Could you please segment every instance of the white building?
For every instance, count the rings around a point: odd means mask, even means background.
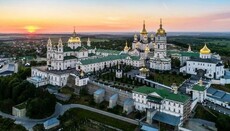
[[[186,65],[180,68],[180,72],[186,73],[189,74],[197,75],[202,76],[206,76],[204,77],[209,78],[220,79],[223,75],[224,77],[224,66],[222,62],[219,58],[213,57],[213,56],[210,50],[205,44],[203,48],[200,51],[200,57],[198,58],[192,58],[186,61]]]
[[[197,102],[203,103],[203,102],[206,98],[206,94],[207,90],[206,92],[207,89],[203,84],[202,80],[199,80],[199,82],[193,86],[192,91],[192,99],[194,100],[198,99]]]
[[[154,47],[154,55],[151,59],[150,57],[150,68],[158,70],[171,70],[171,58],[168,58],[167,55],[167,39],[166,32],[162,27],[162,22],[160,22],[160,27],[157,31],[157,32],[155,36],[155,43],[153,49]]]
[[[47,61],[48,69],[51,70],[64,70],[72,68],[75,68],[77,61],[77,59],[86,58],[90,56],[88,55],[95,54],[96,49],[92,48],[90,42],[89,38],[88,37],[87,44],[83,45],[81,42],[81,38],[77,37],[75,30],[74,31],[73,36],[69,38],[67,46],[65,45],[63,45],[61,38],[59,40],[57,45],[52,43],[51,39],[48,40],[47,45]]]
[[[146,111],[146,109],[154,109],[160,112],[163,112],[170,115],[181,117],[181,120],[183,120],[187,119],[189,114],[190,114],[190,99],[188,96],[180,94],[175,92],[171,92],[165,89],[158,89],[150,87],[144,86],[140,87],[133,90],[132,97],[134,100],[134,104],[136,109],[142,111]]]
[[[13,107],[12,108],[12,115],[19,117],[25,117],[26,115],[26,102],[22,102],[24,103],[21,103]]]
[[[150,37],[151,40],[149,41],[148,33],[145,27],[145,22],[144,20],[142,31],[140,33],[140,37],[138,41],[138,37],[136,33],[134,36],[134,40],[132,44],[132,50],[130,52],[137,50],[142,54],[144,54],[146,47],[150,48],[152,50],[154,46],[154,36],[152,33]]]
[[[127,65],[131,65],[135,67],[140,67],[144,64],[142,59],[138,56],[131,56],[126,54],[123,54],[119,55],[110,55],[103,57],[99,56],[96,58],[86,59],[78,61],[76,65],[76,70],[83,70],[85,72],[92,72],[102,70],[105,68],[106,68],[117,65],[119,63],[122,61],[123,63]]]

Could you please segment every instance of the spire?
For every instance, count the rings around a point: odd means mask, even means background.
[[[146,29],[145,26],[145,19],[143,22],[143,28],[141,32],[141,34],[148,34]]]
[[[88,36],[87,45],[88,46],[90,47],[91,46],[90,42],[91,44],[90,38]]]
[[[191,45],[189,43],[188,52],[191,52]]]
[[[145,19],[143,22],[143,29],[145,29]]]
[[[75,26],[74,27],[73,37],[76,37]]]
[[[160,17],[160,28],[162,28],[162,19]]]
[[[58,46],[63,46],[62,41],[61,37],[60,39],[59,37]]]
[[[47,42],[47,46],[52,46],[52,42],[50,38],[50,36]]]
[[[128,51],[129,49],[127,41],[126,42],[126,46],[124,47],[124,51]]]

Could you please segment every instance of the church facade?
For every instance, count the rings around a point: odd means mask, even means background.
[[[198,59],[197,57],[195,58],[193,57],[187,60],[185,66],[184,66],[180,68],[180,72],[186,73],[189,74],[197,75],[202,77],[203,76],[207,78],[213,79],[219,79],[223,76],[225,72],[223,63],[219,56],[217,57],[211,53],[211,50],[207,47],[206,43],[202,49],[200,49],[200,53]]]
[[[145,21],[143,24],[143,28],[141,32],[140,31],[140,36],[139,40],[138,37],[135,33],[134,37],[134,41],[132,43],[132,47],[131,49],[127,46],[127,42],[123,52],[132,55],[138,55],[144,59],[149,59],[150,67],[151,69],[167,71],[165,70],[171,70],[171,57],[170,59],[167,55],[167,37],[166,32],[163,28],[162,25],[162,21],[160,21],[160,27],[157,31],[155,35],[153,34],[150,35],[150,37],[149,39],[148,33],[145,27]]]

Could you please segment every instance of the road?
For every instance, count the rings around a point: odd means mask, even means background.
[[[55,112],[50,117],[43,119],[31,119],[24,117],[18,117],[1,112],[0,113],[1,116],[5,118],[9,118],[15,120],[15,123],[20,124],[26,128],[28,130],[32,130],[33,126],[35,126],[37,124],[42,124],[47,120],[53,118],[57,118],[57,117],[62,115],[68,110],[72,108],[79,108],[87,110],[94,112],[111,117],[119,120],[127,122],[133,124],[137,125],[140,123],[136,120],[135,120],[125,117],[121,116],[111,113],[97,109],[87,106],[79,104],[74,104],[62,105],[59,103],[57,103],[55,108]]]

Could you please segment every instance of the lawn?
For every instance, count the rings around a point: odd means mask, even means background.
[[[230,84],[223,85],[219,85],[213,84],[210,86],[216,89],[222,90],[230,93]]]
[[[60,93],[67,94],[72,94],[74,91],[74,89],[66,86],[60,89]]]
[[[125,131],[134,131],[137,127],[137,126],[126,122],[115,119],[110,117],[93,112],[82,109],[78,109],[74,108],[76,109],[71,109],[64,113],[64,115],[60,117],[61,123],[62,126],[64,130],[68,130],[75,129],[75,131],[77,127],[77,129],[86,130],[86,127],[90,128],[88,127],[92,124],[88,124],[89,121],[92,120],[98,122],[96,123],[100,123],[97,125],[108,125],[113,127],[118,128]],[[83,126],[86,125],[88,126]],[[107,130],[109,130],[108,128]]]
[[[188,78],[189,78],[189,76],[185,76],[176,74],[164,73],[158,73],[154,72],[156,73],[151,74],[148,79],[158,82],[165,85],[170,86],[174,83],[178,84],[176,85],[178,86],[184,81]]]

